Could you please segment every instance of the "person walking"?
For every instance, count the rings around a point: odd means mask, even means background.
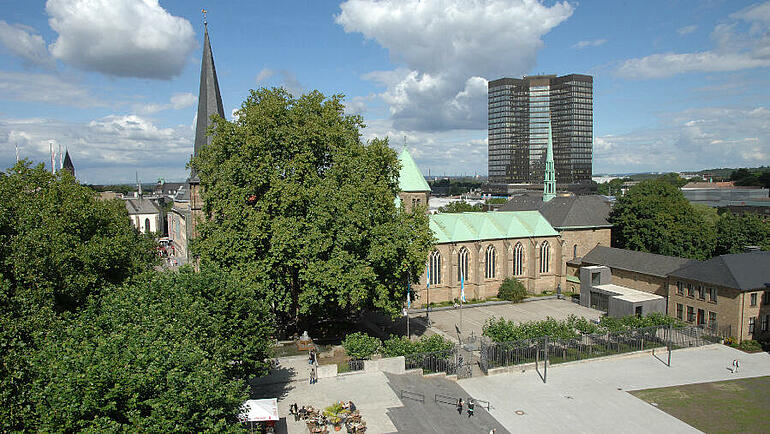
[[[462,398],[459,398],[457,404],[456,403],[456,408],[458,412],[459,415],[462,415],[463,409],[463,402]]]
[[[473,399],[469,399],[468,404],[468,417],[471,418],[469,417],[473,416],[474,412],[475,403]]]

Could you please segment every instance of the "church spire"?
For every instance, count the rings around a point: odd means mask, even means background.
[[[198,102],[197,120],[194,147],[194,155],[197,156],[203,148],[211,143],[211,137],[207,135],[207,130],[212,125],[211,116],[215,114],[225,118],[223,107],[212,51],[210,44],[206,21],[203,22],[205,28]],[[194,167],[191,171],[191,180],[196,181],[198,177]]]
[[[553,143],[551,122],[549,118],[548,129],[548,133],[547,150],[545,168],[544,190],[543,195],[543,202],[548,202],[556,196],[556,187],[555,172],[553,156]]]

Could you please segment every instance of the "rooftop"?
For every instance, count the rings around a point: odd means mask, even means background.
[[[758,251],[745,253],[721,255],[705,261],[693,261],[671,272],[670,276],[688,279],[741,290],[751,290],[767,288],[770,284],[770,251]]]
[[[697,262],[690,259],[656,254],[623,249],[600,246],[596,246],[582,258],[581,263],[585,265],[590,264],[604,265],[608,267],[662,277],[667,277],[670,273],[687,264],[693,262]]]
[[[131,198],[129,199],[125,199],[125,204],[128,211],[129,215],[144,214],[154,214],[159,213],[159,210],[152,201],[144,198]]]
[[[487,240],[513,238],[555,236],[559,234],[538,211],[498,212],[439,213],[430,215],[430,227],[439,243]]]
[[[641,291],[623,286],[612,284],[605,284],[592,287],[603,291],[615,294],[614,298],[630,302],[638,302],[652,300],[662,299],[663,297],[654,294]]]
[[[598,195],[578,196],[558,196],[547,202],[543,202],[542,194],[536,195],[526,195],[516,196],[498,209],[500,211],[524,211],[537,210],[544,216],[553,227],[561,229],[584,227],[612,227],[607,219],[610,211],[610,205],[604,197]]]
[[[420,192],[431,191],[430,187],[426,181],[423,175],[406,148],[399,154],[398,159],[401,164],[401,167],[399,175],[399,186],[401,191],[408,192]]]

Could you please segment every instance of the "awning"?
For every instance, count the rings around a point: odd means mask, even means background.
[[[278,407],[276,398],[270,399],[248,400],[242,405],[241,414],[239,414],[239,419],[245,422],[272,421],[277,421],[280,419],[278,415]]]
[[[568,275],[566,278],[567,281],[580,284],[581,283],[579,278],[575,276]]]

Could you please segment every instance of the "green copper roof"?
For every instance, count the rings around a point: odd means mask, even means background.
[[[496,239],[553,236],[558,236],[557,232],[538,211],[516,211],[502,212],[491,212],[442,213],[430,215],[430,227],[439,243],[487,240]]]
[[[410,192],[422,192],[431,190],[423,175],[406,148],[398,156],[401,166],[399,177],[399,186],[401,191]]]

